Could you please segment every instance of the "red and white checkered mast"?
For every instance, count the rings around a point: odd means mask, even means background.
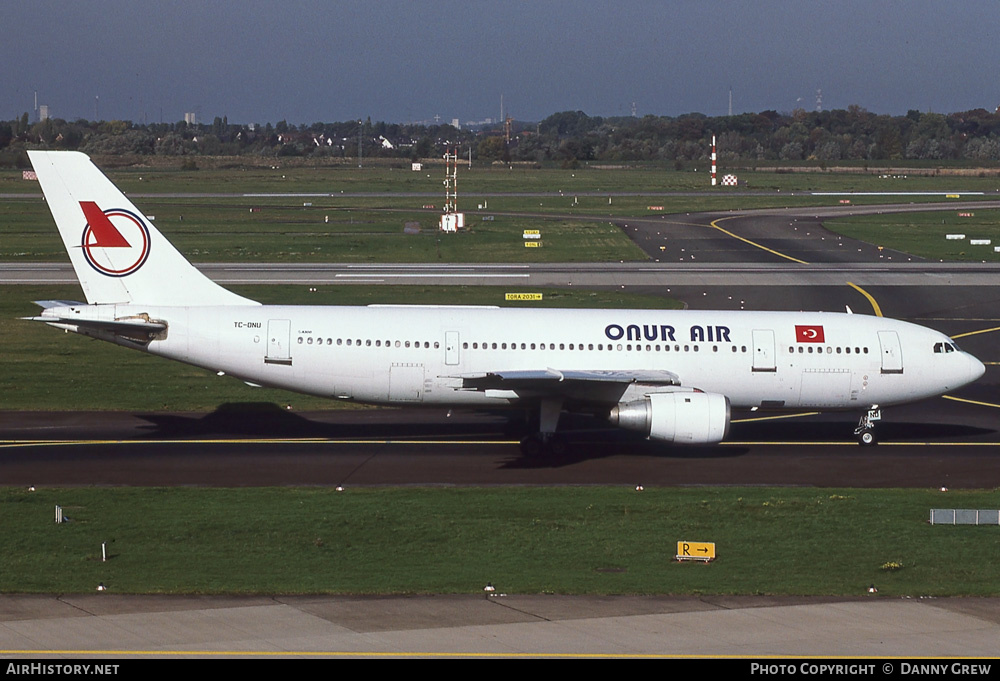
[[[711,163],[711,184],[713,187],[717,185],[717,167],[716,138],[713,134],[712,140]]]

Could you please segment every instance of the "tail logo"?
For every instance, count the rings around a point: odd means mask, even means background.
[[[80,204],[87,221],[83,231],[81,246],[83,254],[89,265],[98,272],[107,276],[122,277],[132,274],[141,268],[148,258],[150,247],[150,231],[144,220],[133,212],[123,209],[112,209],[102,210],[95,202],[81,201]]]

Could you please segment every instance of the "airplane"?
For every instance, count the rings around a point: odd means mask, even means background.
[[[525,454],[564,453],[567,442],[556,430],[562,411],[598,414],[615,426],[642,433],[647,439],[678,444],[715,444],[728,437],[732,410],[834,410],[862,412],[855,434],[860,445],[874,445],[882,408],[941,395],[979,379],[986,367],[940,332],[899,320],[851,313],[600,309],[507,309],[489,306],[409,305],[327,306],[264,305],[224,289],[195,268],[82,152],[28,151],[29,156],[87,301],[38,301],[42,313],[27,319],[235,377],[252,386],[267,386],[336,399],[381,405],[465,407],[519,407],[537,415],[537,431],[521,442]]]

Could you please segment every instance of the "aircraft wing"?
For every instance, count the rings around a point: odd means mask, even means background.
[[[661,387],[682,385],[678,375],[668,371],[622,370],[561,370],[548,368],[539,370],[512,370],[460,375],[462,390],[491,391],[495,390],[516,392],[521,397],[556,396],[587,402],[616,403],[622,394],[633,384],[639,384]]]

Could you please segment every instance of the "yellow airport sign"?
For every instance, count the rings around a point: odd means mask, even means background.
[[[697,561],[709,561],[714,560],[716,556],[714,543],[708,542],[677,541],[677,553],[675,557],[678,561],[692,560]]]
[[[543,293],[505,293],[505,300],[510,301],[535,301],[543,299]]]
[[[945,198],[956,199],[960,198],[960,195],[958,194],[947,194]]]
[[[523,229],[523,234],[528,235],[536,234],[540,234],[540,230],[534,229],[525,229],[524,231]]]
[[[523,246],[531,248],[533,247],[538,248],[536,247],[541,247],[541,242],[535,241],[526,241]]]

